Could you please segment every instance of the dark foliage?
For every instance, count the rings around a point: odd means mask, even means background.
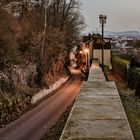
[[[139,76],[139,80],[137,81],[136,88],[135,95],[140,97],[140,74]]]
[[[137,69],[135,68],[137,67],[132,68],[131,66],[127,71],[127,76],[126,80],[129,87],[135,89],[136,89],[137,84],[140,79],[140,75]]]
[[[115,73],[122,79],[125,81],[126,79],[127,68],[129,64],[129,61],[125,60],[122,59],[116,56],[112,58],[112,68]]]

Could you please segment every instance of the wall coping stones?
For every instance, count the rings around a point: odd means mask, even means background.
[[[98,139],[103,140],[134,140],[134,139],[129,123],[122,104],[117,88],[115,82],[107,82],[100,67],[96,64],[96,65],[93,64],[90,70],[89,77],[88,81],[84,83],[78,96],[75,102],[70,114],[64,129],[60,138],[60,140],[94,140]],[[97,77],[99,76],[100,78]]]

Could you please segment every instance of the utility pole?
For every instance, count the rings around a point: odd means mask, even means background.
[[[104,26],[106,23],[107,16],[105,15],[99,15],[99,18],[102,29],[102,69],[104,69],[104,43],[103,45],[104,37]]]

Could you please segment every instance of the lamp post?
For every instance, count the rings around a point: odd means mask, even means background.
[[[107,16],[105,15],[99,15],[99,18],[102,29],[102,69],[104,66],[104,47],[103,43],[104,33],[104,26],[106,23]]]

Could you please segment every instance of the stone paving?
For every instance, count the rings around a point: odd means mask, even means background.
[[[101,68],[96,64],[93,64],[90,71],[88,82],[84,83],[79,95],[77,98],[70,115],[64,129],[62,134],[60,140],[134,140],[134,138],[128,121],[117,89],[116,86],[115,82],[107,82],[105,78]]]

